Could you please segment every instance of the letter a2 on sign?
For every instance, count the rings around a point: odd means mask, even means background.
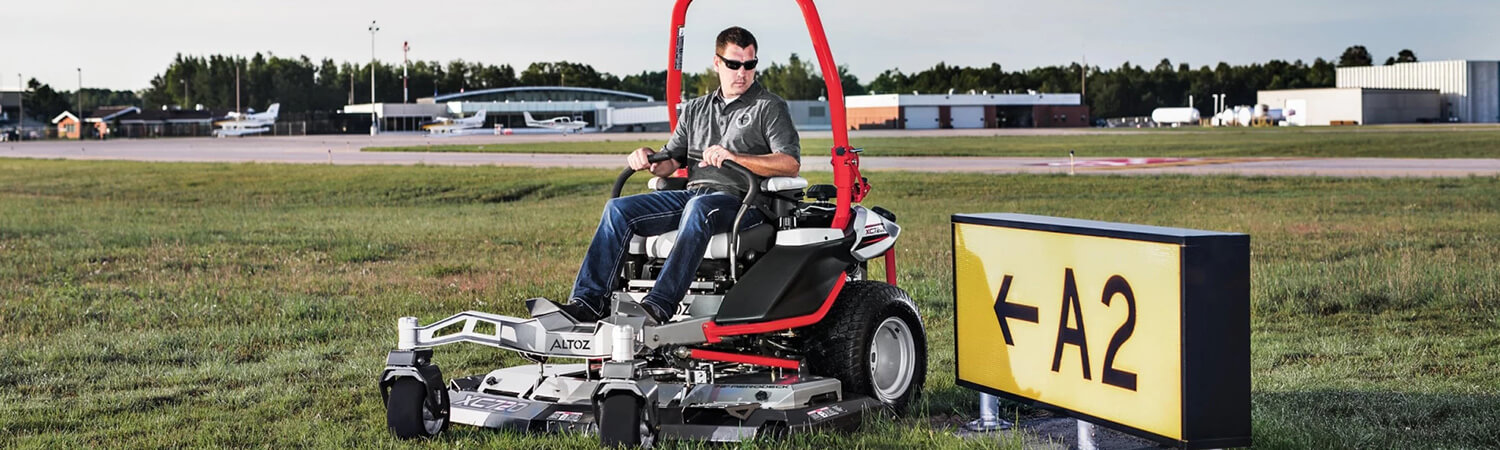
[[[953,233],[957,382],[961,385],[1068,414],[1163,443],[1186,448],[1249,446],[1249,239],[1247,235],[1013,214],[953,215]]]

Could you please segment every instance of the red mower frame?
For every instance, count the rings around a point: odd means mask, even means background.
[[[848,142],[847,118],[841,81],[818,12],[812,0],[796,0],[802,12],[826,86],[827,97],[834,144],[831,149],[834,183],[837,191],[836,210],[831,227],[844,230],[849,227],[851,205],[861,202],[871,189],[868,181],[861,176],[859,165],[859,149],[851,147]],[[675,0],[670,31],[666,95],[670,128],[675,131],[678,124],[678,109],[682,95],[682,79],[684,28],[687,10],[693,0]],[[883,255],[887,283],[896,285],[895,247],[893,247]]]

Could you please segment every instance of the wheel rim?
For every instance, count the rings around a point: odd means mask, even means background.
[[[424,398],[424,403],[418,405],[422,412],[422,422],[427,435],[432,436],[436,435],[441,432],[445,421],[445,417],[439,417],[433,413],[431,409],[426,406]],[[429,390],[426,395],[437,395],[440,399],[444,393]]]
[[[876,394],[882,401],[891,402],[903,396],[908,389],[913,376],[915,357],[915,347],[910,328],[905,321],[893,316],[885,319],[875,329],[871,339],[869,359],[872,383]]]

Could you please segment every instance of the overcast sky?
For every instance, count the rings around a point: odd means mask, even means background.
[[[443,0],[422,2],[382,0],[268,0],[260,1],[166,0],[35,1],[7,0],[0,21],[0,88],[15,89],[17,72],[62,89],[75,89],[79,67],[86,87],[139,90],[164,70],[177,53],[198,55],[271,53],[282,57],[367,61],[371,52],[370,20],[378,20],[375,56],[386,63],[401,60],[401,41],[410,41],[412,60],[463,60],[515,66],[518,72],[534,61],[574,60],[617,75],[666,68],[671,0]],[[1115,67],[1126,61],[1150,68],[1163,58],[1196,65],[1337,57],[1347,45],[1366,45],[1378,62],[1408,47],[1423,60],[1500,58],[1500,2],[1481,0],[1319,0],[1260,2],[1141,0],[954,1],[824,0],[818,3],[835,58],[866,83],[886,68],[917,72],[938,63],[981,66],[996,62],[1009,70],[1072,63],[1086,55],[1091,65]],[[758,35],[763,60],[782,62],[793,51],[811,60],[812,50],[796,2],[789,0],[699,0],[688,14],[687,68],[706,68],[711,62],[713,36],[727,25],[742,25]]]

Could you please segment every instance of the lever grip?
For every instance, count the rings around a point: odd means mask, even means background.
[[[622,192],[625,184],[628,180],[636,171],[627,166],[617,177],[612,189],[610,198],[618,198]],[[657,152],[647,157],[647,161],[651,163],[657,163],[666,161],[673,158],[671,154],[667,152]]]

